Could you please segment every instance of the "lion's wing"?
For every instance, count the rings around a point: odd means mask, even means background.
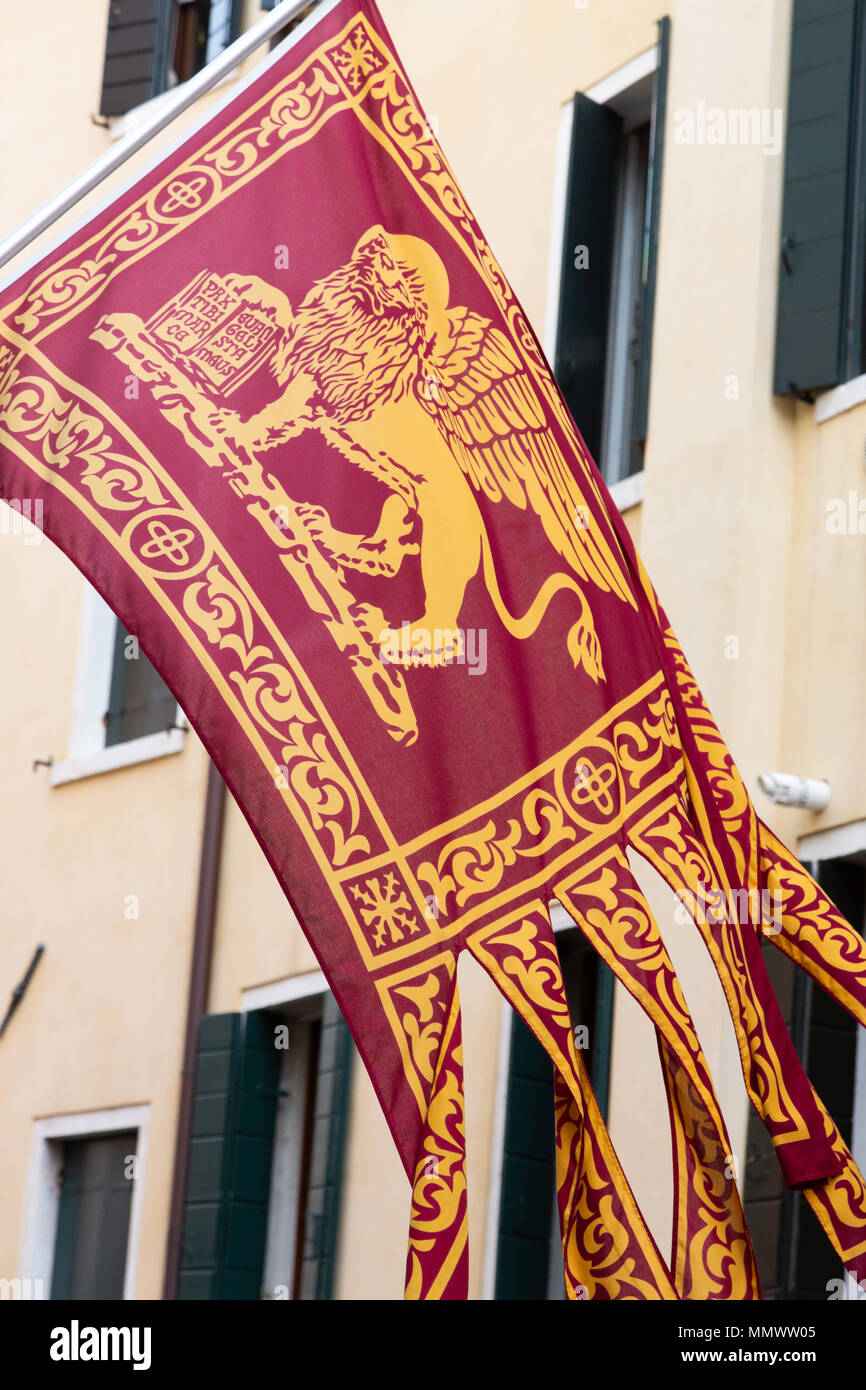
[[[418,381],[418,397],[423,407],[433,415],[452,452],[474,487],[495,502],[504,498],[521,508],[531,506],[541,519],[547,537],[578,575],[635,606],[635,601],[616,560],[580,494],[578,486],[547,423],[532,381],[505,335],[484,318],[464,308],[450,312],[452,336],[447,353],[425,368]]]

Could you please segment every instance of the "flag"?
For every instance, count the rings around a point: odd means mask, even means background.
[[[327,9],[189,137],[4,291],[0,305],[0,492],[8,500],[41,502],[44,529],[109,603],[171,688],[246,816],[315,951],[368,1070],[413,1189],[405,1295],[416,1300],[468,1296],[467,1197],[458,957],[465,950],[481,964],[551,1058],[556,1079],[553,1130],[566,1290],[573,1299],[752,1299],[760,1290],[723,1118],[690,1013],[657,925],[630,869],[628,850],[641,855],[686,902],[730,1005],[748,1093],[770,1134],[788,1186],[803,1189],[843,1262],[861,1278],[866,1271],[866,1195],[862,1178],[793,1050],[761,953],[764,939],[781,949],[863,1022],[866,1017],[865,943],[758,818],[615,507],[567,411],[536,338],[466,202],[372,2],[343,0]],[[556,897],[654,1024],[669,1103],[676,1199],[671,1250],[659,1250],[617,1158],[575,1041],[549,910]],[[768,888],[780,909],[763,912]]]

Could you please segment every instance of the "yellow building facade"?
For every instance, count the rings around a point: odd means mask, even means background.
[[[598,364],[602,465],[710,706],[765,820],[811,864],[842,863],[854,886],[866,848],[866,544],[858,525],[866,433],[866,378],[853,368],[837,384],[773,393],[792,48],[799,18],[791,0],[586,0],[380,0],[385,21],[460,184],[552,362],[563,356],[564,275],[580,276],[580,237],[570,244],[573,150],[580,92],[617,131],[605,359]],[[0,619],[2,623],[0,1011],[41,943],[45,949],[0,1041],[0,1279],[38,1280],[49,1296],[70,1216],[61,1189],[76,1164],[111,1162],[100,1135],[132,1164],[115,1212],[125,1239],[111,1250],[126,1298],[162,1298],[172,1229],[172,1191],[209,759],[178,710],[171,727],[107,743],[103,734],[117,635],[111,617],[69,561],[6,509],[0,539]],[[224,811],[204,1013],[229,1018],[265,1010],[293,1034],[278,1082],[261,1297],[401,1298],[410,1193],[361,1062],[352,1063],[340,1151],[339,1203],[325,1273],[304,1284],[305,1209],[315,1145],[315,1065],[329,1032],[319,968],[244,818],[229,797]],[[36,10],[15,6],[5,21],[0,233],[7,234],[140,119],[140,104],[106,115],[106,42],[118,0],[47,0]],[[505,1205],[519,1169],[509,1159],[517,1093],[509,1016],[490,982],[466,956],[461,961],[466,1070],[472,1298],[505,1296]],[[740,1185],[766,1238],[767,1262],[798,1259],[775,1188],[762,1171],[726,1005],[705,950],[665,889],[639,870],[690,1003],[728,1124]],[[607,1115],[617,1152],[663,1251],[670,1239],[671,1169],[667,1112],[651,1027],[618,985],[607,1017]],[[651,232],[654,282],[646,412],[637,465],[618,393],[640,390],[629,376],[629,273],[640,274]],[[773,804],[757,788],[757,777],[771,769],[828,782],[831,796],[823,811]],[[854,1148],[866,1144],[866,1057],[847,1041]],[[153,155],[141,153],[48,235],[69,227]],[[177,122],[184,129],[255,66],[249,61]],[[714,112],[758,112],[757,124],[729,122],[724,139],[709,139]],[[217,34],[218,0],[198,7],[199,46]],[[818,1020],[791,997],[794,1025],[817,1038]],[[247,0],[232,13],[241,30],[260,19],[259,0]],[[657,108],[664,57],[664,111]]]

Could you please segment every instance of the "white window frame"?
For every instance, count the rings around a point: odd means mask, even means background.
[[[85,586],[78,646],[72,716],[67,757],[51,764],[49,771],[50,785],[55,786],[179,752],[183,749],[187,729],[182,711],[176,706],[175,722],[184,726],[105,747],[104,716],[109,704],[117,618],[95,589],[85,582]]]
[[[298,1028],[293,1029],[289,1014],[290,1045],[282,1054],[273,1147],[273,1157],[267,1218],[266,1243],[261,1295],[264,1300],[291,1298],[294,1267],[299,1236],[299,1203],[309,1079],[309,1038],[304,1011],[330,991],[322,971],[317,970],[243,991],[241,1012],[286,1006],[297,1015]]]
[[[866,820],[859,820],[801,837],[798,842],[798,857],[810,864],[810,872],[816,873],[818,862],[866,854]],[[858,1026],[855,1074],[851,1153],[861,1171],[866,1171],[866,1028]]]
[[[556,353],[564,239],[567,213],[566,203],[570,152],[573,124],[573,103],[570,99],[562,106],[556,145],[545,321],[544,345],[549,364],[555,361]],[[652,46],[586,90],[585,96],[601,105],[611,104],[618,108],[627,101],[629,91],[655,72],[658,66],[658,45]],[[644,499],[645,471],[641,470],[608,486],[615,505],[623,513],[640,504]]]
[[[798,842],[798,858],[810,864],[810,872],[815,876],[820,862],[866,853],[866,820],[859,820],[801,837]],[[851,1154],[861,1172],[866,1172],[866,1028],[858,1025],[853,1104]],[[851,1300],[862,1300],[863,1294],[858,1290],[853,1276],[846,1273],[846,1299]]]
[[[60,1200],[60,1176],[63,1142],[75,1139],[97,1138],[104,1134],[129,1130],[136,1131],[137,1176],[133,1179],[122,1299],[126,1301],[135,1299],[140,1243],[142,1205],[150,1126],[150,1104],[144,1104],[53,1116],[34,1121],[19,1262],[20,1280],[41,1281],[44,1298],[49,1299],[52,1281]]]
[[[605,394],[602,432],[601,457],[606,465],[612,453],[621,464],[628,448],[629,420],[629,385],[634,388],[636,375],[627,366],[628,349],[634,330],[634,315],[641,251],[644,235],[645,216],[638,217],[638,210],[647,193],[647,175],[638,165],[634,141],[626,138],[624,149],[625,165],[621,172],[614,231],[615,262],[612,273],[612,308],[605,367]],[[636,474],[626,474],[609,482],[610,489],[620,487],[620,498],[625,494],[620,484],[627,484],[635,477],[644,478],[642,469]],[[627,138],[632,131],[627,124],[624,133]]]

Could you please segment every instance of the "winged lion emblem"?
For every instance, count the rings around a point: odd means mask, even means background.
[[[338,623],[331,612],[321,612],[356,667],[369,668],[378,645],[379,671],[369,678],[382,689],[382,662],[436,667],[459,658],[462,640],[460,618],[467,587],[480,568],[499,621],[515,639],[534,634],[555,594],[567,589],[577,602],[577,617],[566,638],[571,660],[595,682],[605,679],[601,649],[585,590],[589,585],[634,605],[621,567],[586,507],[544,412],[530,375],[508,337],[488,319],[465,307],[451,307],[448,275],[441,259],[427,241],[376,226],[363,233],[346,263],[315,283],[295,310],[281,290],[254,276],[204,277],[179,300],[144,324],[133,315],[111,314],[92,335],[128,362],[211,466],[218,464],[238,492],[268,506],[263,521],[289,541],[301,536],[317,565],[329,568],[342,604]],[[386,490],[377,525],[367,534],[337,528],[325,509],[288,498],[269,468],[281,445],[314,430],[352,465],[375,478]],[[562,565],[547,576],[525,612],[514,613],[503,595],[479,499],[534,511]],[[423,612],[408,615],[411,641],[375,607],[351,600],[352,574],[395,578],[410,555],[418,555],[424,594]],[[239,379],[265,354],[277,390],[264,408],[246,417],[224,403],[234,378],[219,356],[233,350]],[[205,311],[219,299],[217,281],[226,297],[223,317]],[[388,714],[395,737],[415,736],[396,730],[394,709]]]

